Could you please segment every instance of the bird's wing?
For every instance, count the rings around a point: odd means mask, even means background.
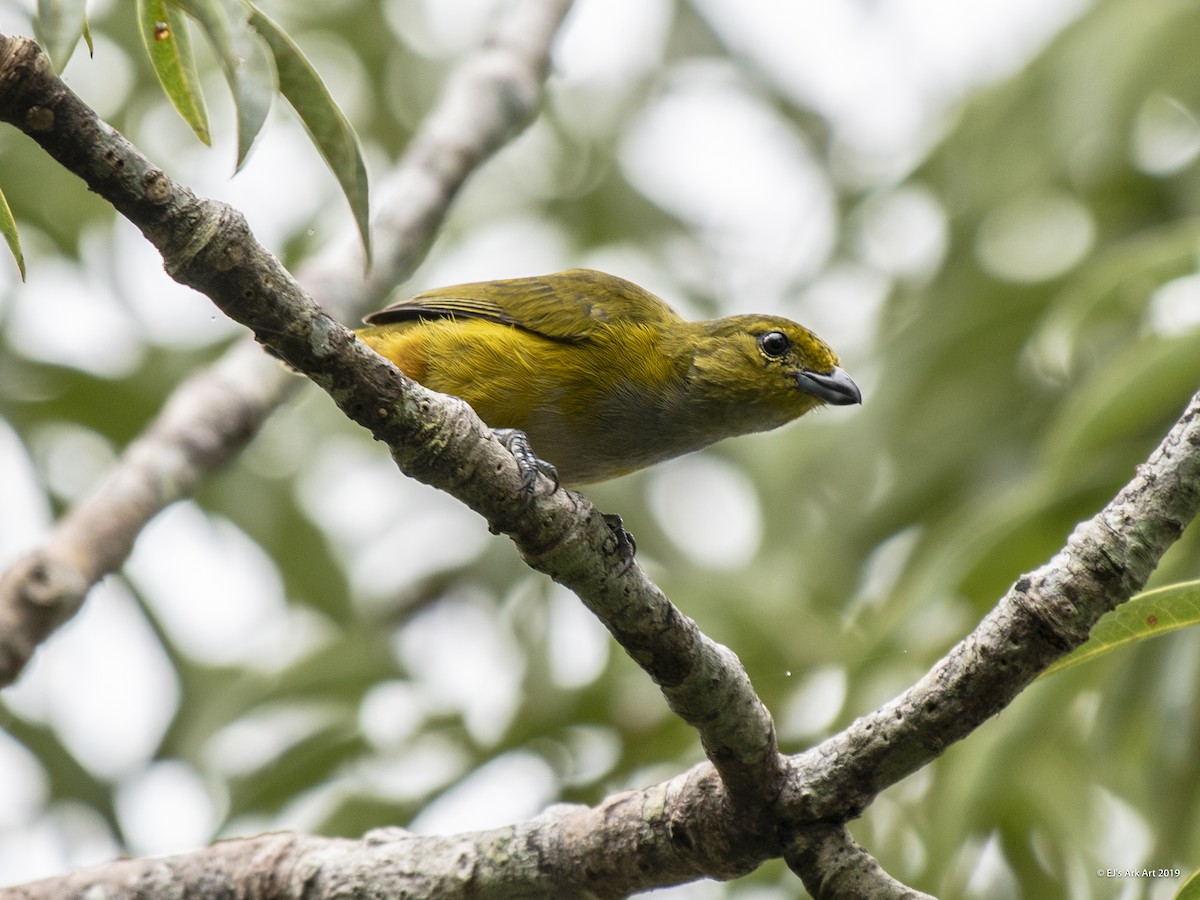
[[[496,281],[479,282],[434,289],[398,302],[365,317],[364,323],[376,325],[435,318],[466,318],[483,319],[521,328],[554,340],[569,341],[586,339],[598,328],[613,322],[662,325],[678,319],[677,314],[659,298],[629,281],[594,270],[574,269],[548,275]]]

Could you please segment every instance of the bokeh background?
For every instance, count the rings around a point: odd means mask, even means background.
[[[1161,0],[913,0],[906,2],[752,0],[580,0],[559,39],[543,116],[473,179],[408,288],[593,265],[635,279],[695,318],[750,310],[791,315],[828,339],[865,392],[863,408],[829,410],[778,432],[740,439],[588,492],[637,534],[640,561],[708,635],[736,650],[776,719],[785,750],[806,748],[905,688],[979,619],[1015,577],[1041,563],[1132,474],[1200,384],[1200,7]],[[0,700],[0,885],[127,855],[183,851],[221,837],[284,828],[353,836],[387,823],[432,833],[496,825],[671,776],[702,757],[695,737],[571,595],[521,565],[511,544],[446,496],[400,477],[383,451],[309,386],[280,411],[233,466],[150,525],[122,573],[106,579]],[[1171,897],[1174,879],[1100,879],[1097,868],[1200,866],[1200,635],[1185,630],[1038,683],[966,741],[883,795],[851,829],[894,875],[930,892],[960,897]],[[103,475],[181,379],[242,337],[205,299],[172,284],[140,236],[12,129],[0,129],[0,183],[18,217],[30,271],[26,284],[0,259],[0,564],[12,560]],[[299,125],[279,103],[245,170],[233,177],[233,118],[223,81],[201,47],[216,146],[202,148],[162,98],[134,31],[132,3],[92,2],[95,57],[77,51],[65,74],[72,86],[177,179],[243,209],[261,239],[292,263],[353,232],[344,202]],[[359,131],[377,176],[395,163],[454,63],[477,47],[505,5],[497,0],[263,0],[261,5],[300,42]],[[703,883],[660,892],[663,897],[773,900],[800,894],[798,881],[775,862],[731,885]],[[1200,529],[1193,527],[1160,567],[1155,584],[1200,576]],[[0,30],[28,34],[31,2],[0,1]]]

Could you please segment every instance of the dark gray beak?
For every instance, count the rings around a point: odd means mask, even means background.
[[[802,372],[797,375],[797,385],[799,389],[819,398],[830,405],[845,405],[860,404],[862,400],[861,391],[848,373],[839,367],[834,367],[831,373]]]

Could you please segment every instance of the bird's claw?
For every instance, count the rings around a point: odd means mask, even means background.
[[[633,534],[625,529],[621,517],[617,514],[602,514],[604,520],[616,539],[619,554],[627,566],[632,564],[637,551],[637,544]]]
[[[555,466],[537,455],[524,432],[514,428],[497,428],[492,430],[503,446],[512,454],[522,478],[521,494],[526,503],[533,497],[539,473],[544,474],[553,481],[553,491],[557,491],[561,485]]]

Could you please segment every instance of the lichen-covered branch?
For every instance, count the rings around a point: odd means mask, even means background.
[[[870,898],[874,900],[934,900],[931,896],[910,888],[891,877],[865,849],[858,845],[843,824],[819,823],[795,834],[784,852],[785,859],[813,896],[819,898]]]
[[[356,897],[434,897],[444,900],[473,897],[520,900],[623,897],[656,885],[683,883],[705,876],[731,878],[749,872],[763,861],[773,844],[721,817],[722,791],[712,767],[704,765],[649,789],[615,794],[596,807],[559,805],[526,822],[486,831],[446,836],[418,836],[399,828],[375,830],[359,841],[280,833],[222,841],[204,849],[165,858],[130,859],[1,891],[6,900],[32,900],[101,894],[110,900],[166,896],[212,900],[275,900]]]
[[[1063,549],[1041,568],[1019,578],[983,620],[918,682],[899,697],[853,723],[849,728],[791,761],[789,796],[782,801],[807,818],[840,822],[858,815],[880,791],[920,768],[1003,709],[1049,664],[1085,641],[1096,620],[1140,591],[1163,555],[1200,511],[1200,393],[1196,394],[1176,424],[1127,485],[1098,514],[1077,526]]]
[[[880,792],[922,767],[1009,705],[1034,678],[1054,661],[1085,641],[1096,620],[1140,591],[1163,555],[1200,511],[1200,396],[1198,392],[1164,439],[1116,497],[1095,516],[1077,526],[1062,550],[1040,569],[1019,578],[983,621],[911,688],[809,751],[789,759],[785,793],[779,799],[778,814],[788,845],[786,857],[814,897],[873,896],[919,896],[892,879],[844,832],[842,823],[861,814]],[[856,893],[855,885],[877,883],[876,887]]]
[[[182,383],[161,413],[122,455],[110,477],[69,511],[39,545],[0,576],[0,686],[14,682],[41,641],[77,612],[94,583],[123,564],[143,527],[168,504],[192,494],[208,475],[224,466],[259,429],[266,418],[300,383],[250,344],[235,346],[221,360]],[[441,97],[414,138],[403,160],[383,187],[382,213],[374,224],[375,266],[366,285],[360,280],[361,265],[352,242],[305,265],[298,278],[327,309],[363,312],[415,268],[464,181],[496,150],[537,116],[554,36],[571,0],[529,0],[516,5],[490,40],[451,74]]]

